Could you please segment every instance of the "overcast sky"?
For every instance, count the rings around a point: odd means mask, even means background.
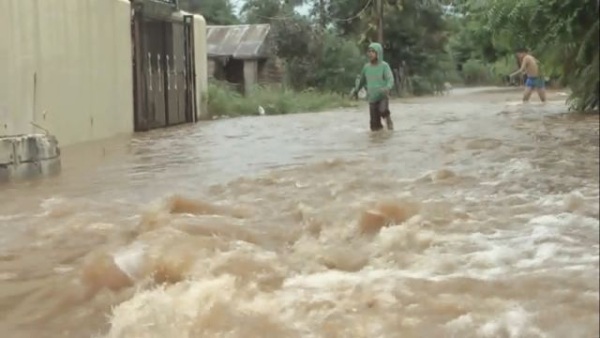
[[[244,3],[245,3],[245,0],[231,0],[232,5],[234,6],[234,10],[236,15],[239,14],[239,11]],[[310,9],[310,4],[306,4],[304,5],[296,8],[296,12],[297,12],[304,15],[308,14],[308,13]]]

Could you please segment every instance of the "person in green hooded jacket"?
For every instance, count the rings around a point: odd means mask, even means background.
[[[394,78],[390,66],[383,58],[383,49],[380,43],[370,43],[367,54],[369,58],[369,62],[365,64],[360,75],[357,79],[354,89],[352,91],[352,95],[356,97],[362,88],[366,86],[367,95],[367,99],[369,103],[370,121],[370,130],[375,131],[383,129],[382,120],[384,118],[388,130],[393,130],[393,124],[389,107],[389,94],[394,85]]]

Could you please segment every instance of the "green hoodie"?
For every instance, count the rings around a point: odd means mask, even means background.
[[[376,102],[386,97],[385,93],[393,88],[394,84],[394,78],[389,64],[383,60],[383,49],[380,43],[371,43],[368,49],[373,49],[377,55],[377,62],[373,64],[374,63],[369,62],[365,64],[360,75],[354,90],[356,93],[366,86],[367,94],[367,98],[369,102]]]

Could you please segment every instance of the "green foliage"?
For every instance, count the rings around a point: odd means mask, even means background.
[[[444,82],[453,82],[457,80],[454,62],[446,47],[453,23],[444,17],[438,0],[384,0],[384,37],[385,59],[393,68],[397,68],[404,62],[406,72],[411,79],[413,94],[417,95],[434,93],[442,90]],[[358,38],[364,51],[369,42],[377,40],[377,13],[374,1],[368,2],[352,0],[336,0],[329,3],[328,10],[330,14],[339,18],[352,18],[347,20],[338,20],[332,22],[336,30],[345,36]]]
[[[412,90],[412,94],[418,96],[434,93],[435,89],[433,83],[426,78],[418,75],[410,76],[410,81]]]
[[[471,13],[463,19],[458,21],[457,25],[453,28],[454,32],[449,42],[449,47],[453,57],[460,65],[470,59],[478,59],[488,63],[493,63],[500,57],[510,52],[510,50],[505,48],[502,50],[494,45],[492,38],[493,33],[485,24],[485,19],[481,10],[477,9],[476,12]]]
[[[319,87],[328,91],[341,92],[345,93],[352,85],[357,75],[361,70],[366,60],[363,53],[353,41],[346,39],[341,39],[337,36],[331,33],[326,33],[323,39],[324,45],[322,49],[318,66],[311,84],[314,87]]]
[[[512,73],[518,68],[518,64],[514,55],[511,54],[497,59],[494,63],[490,65],[486,65],[489,69],[492,77],[490,82],[496,84],[504,84],[504,80],[503,77],[507,76]]]
[[[385,59],[394,68],[405,63],[413,93],[418,95],[440,91],[444,82],[455,82],[461,80],[470,85],[502,82],[502,78],[517,68],[513,52],[516,46],[527,46],[542,63],[543,75],[551,77],[560,76],[562,83],[572,89],[571,103],[574,109],[585,110],[598,108],[599,45],[597,3],[578,0],[384,0],[384,37]],[[348,0],[247,0],[242,9],[243,20],[248,23],[272,23],[278,55],[286,65],[288,86],[298,91],[308,88],[325,91],[347,92],[364,61],[364,50],[369,42],[376,40],[377,12],[376,1]],[[210,23],[226,24],[237,22],[237,18],[232,14],[230,0],[182,0],[182,5],[203,13]],[[307,3],[314,5],[310,16],[304,18],[293,11],[296,6]],[[454,12],[461,16],[443,15],[440,3],[454,5]],[[456,65],[461,66],[460,79],[457,75]],[[280,111],[288,111],[282,103]]]
[[[456,37],[452,48],[457,58],[463,58],[470,53],[470,56],[484,56],[484,60],[492,62],[507,56],[517,47],[528,47],[541,62],[543,75],[547,77],[560,76],[563,84],[569,86],[573,92],[570,99],[572,109],[580,111],[597,110],[599,101],[599,73],[598,69],[599,51],[599,22],[597,2],[576,0],[467,0],[466,3],[470,13],[463,23],[463,28]],[[469,44],[470,39],[477,42]],[[484,36],[482,41],[476,38]],[[495,57],[488,57],[493,53]],[[492,48],[490,53],[490,40]],[[478,30],[481,35],[477,35]]]
[[[314,32],[306,37],[306,45],[296,44],[293,55],[286,55],[286,73],[288,77],[288,83],[297,90],[304,88],[314,88],[325,91],[331,91],[341,93],[347,93],[354,83],[355,78],[366,61],[364,55],[355,43],[349,40],[340,38],[329,32]]]
[[[599,73],[598,69],[599,49],[598,3],[593,1],[569,0],[463,0],[458,2],[460,11],[466,16],[455,20],[453,34],[449,44],[452,55],[456,62],[463,65],[463,76],[467,82],[474,78],[475,68],[489,67],[493,76],[491,80],[498,83],[500,77],[517,69],[513,50],[518,47],[525,47],[530,49],[535,57],[540,60],[543,76],[553,79],[560,78],[560,83],[570,87],[572,92],[570,99],[572,109],[580,111],[597,110],[599,99]],[[474,65],[472,59],[481,60],[482,64]]]
[[[279,18],[287,8],[284,3],[278,0],[247,0],[241,8],[241,13],[244,19],[245,23],[253,24],[258,23],[271,23]]]
[[[209,25],[230,25],[240,23],[237,17],[233,12],[233,7],[230,0],[180,0],[180,7],[185,10],[194,13],[199,13],[203,15]]]
[[[448,49],[454,61],[461,68],[460,75],[466,85],[498,84],[502,82],[502,77],[512,73],[517,67],[512,50],[509,46],[501,46],[494,43],[492,30],[487,24],[488,0],[456,0],[457,10],[462,16],[451,19],[452,34],[448,43]],[[512,57],[512,65],[506,62]],[[497,67],[502,64],[502,68]]]
[[[470,85],[502,82],[502,78],[517,68],[513,52],[516,47],[529,47],[541,63],[544,76],[560,79],[561,83],[570,87],[572,108],[580,111],[598,108],[599,72],[599,26],[597,2],[576,0],[384,0],[384,37],[385,59],[394,69],[404,63],[410,91],[417,95],[432,93],[442,90],[444,82],[456,82],[461,80]],[[297,91],[312,87],[316,90],[347,93],[365,60],[364,51],[368,43],[377,39],[377,10],[375,1],[351,0],[247,0],[241,11],[243,21],[247,23],[270,23],[274,32],[278,55],[286,64],[287,86]],[[202,13],[210,24],[234,24],[240,21],[232,12],[231,0],[180,0],[184,9]],[[309,3],[314,7],[309,16],[301,16],[293,11],[296,6]],[[445,15],[439,4],[453,4],[455,15]],[[292,109],[281,103],[276,110],[287,111]],[[462,69],[458,77],[456,68]]]
[[[491,82],[491,75],[489,67],[482,61],[474,59],[469,59],[464,63],[462,73],[463,79],[465,84],[470,85],[476,85],[487,84]]]
[[[326,92],[347,93],[352,88],[356,76],[366,61],[365,53],[366,45],[376,38],[377,9],[374,1],[350,0],[247,0],[241,8],[240,15],[244,23],[270,23],[277,55],[285,64],[286,86],[296,91],[302,91],[307,88]],[[453,60],[446,47],[450,31],[450,23],[443,16],[438,0],[384,0],[384,11],[385,59],[394,69],[404,64],[406,75],[416,83],[414,94],[425,94],[443,90],[444,81],[458,81]],[[222,24],[235,23],[223,12],[231,11],[230,0],[184,0],[181,5],[205,15],[209,24]],[[296,6],[309,3],[314,6],[310,16],[300,16],[293,10]],[[410,90],[414,86],[409,86],[403,90]],[[286,111],[282,104],[280,111]],[[241,110],[232,106],[233,111]],[[220,94],[215,90],[215,96]]]
[[[295,91],[277,87],[269,87],[257,86],[251,90],[249,94],[244,96],[225,83],[214,82],[209,84],[208,93],[208,110],[211,116],[229,116],[258,115],[259,111],[259,106],[263,107],[267,115],[287,114],[303,112],[316,112],[334,108],[354,106],[356,103],[350,101],[341,95],[329,92],[320,92],[312,90]]]
[[[286,72],[286,84],[298,91],[308,88],[314,88],[326,92],[331,91],[341,93],[347,93],[352,86],[355,77],[365,61],[363,54],[353,40],[343,38],[329,30],[315,26],[311,18],[301,16],[294,12],[292,5],[287,5],[277,0],[251,0],[241,9],[244,16],[251,22],[269,22],[272,26],[272,35],[276,49],[277,56],[284,60]]]

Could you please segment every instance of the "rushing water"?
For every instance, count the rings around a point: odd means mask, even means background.
[[[369,133],[366,108],[325,113],[221,120],[62,149],[64,172],[57,178],[0,187],[0,326],[1,337],[223,337],[330,338],[461,337],[599,337],[599,159],[598,118],[565,114],[564,97],[554,92],[549,104],[518,105],[520,93],[513,91],[465,91],[448,96],[407,100],[392,105],[396,132]]]

